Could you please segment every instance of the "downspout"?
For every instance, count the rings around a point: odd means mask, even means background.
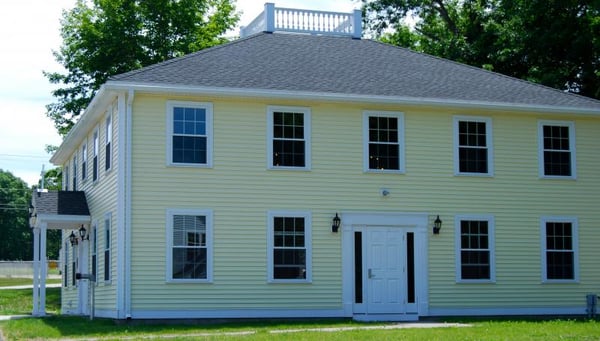
[[[131,231],[131,213],[132,205],[131,201],[132,183],[131,184],[132,176],[132,106],[135,94],[133,89],[130,88],[128,92],[127,101],[127,108],[126,127],[127,131],[126,136],[127,141],[126,146],[126,170],[125,193],[125,222],[127,227],[125,231],[126,250],[125,251],[125,277],[126,281],[125,302],[125,318],[131,318],[131,257],[132,240],[131,239],[132,232]]]
[[[122,91],[118,96],[119,124],[119,151],[118,160],[119,170],[117,187],[118,195],[117,201],[118,239],[118,261],[117,268],[118,272],[121,276],[117,290],[117,318],[122,319],[130,317],[131,305],[131,295],[130,291],[131,285],[131,268],[130,264],[131,258],[131,223],[130,219],[131,205],[131,126],[132,103],[134,96],[134,92],[130,89],[127,93]]]

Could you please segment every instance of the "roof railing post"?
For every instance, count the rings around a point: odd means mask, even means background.
[[[275,30],[275,7],[274,3],[265,3],[264,7],[265,21],[265,32],[273,33]]]
[[[360,39],[362,36],[362,11],[359,9],[355,9],[353,15],[353,27],[352,38],[356,39]]]

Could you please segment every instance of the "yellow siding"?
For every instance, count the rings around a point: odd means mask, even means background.
[[[331,220],[336,211],[389,211],[438,213],[444,222],[441,234],[429,238],[429,307],[532,307],[581,305],[585,293],[599,290],[600,272],[594,270],[594,247],[600,235],[594,223],[600,220],[597,207],[600,184],[597,148],[600,144],[600,121],[596,118],[474,111],[464,111],[331,103],[244,100],[235,101],[201,97],[163,97],[137,94],[133,105],[132,196],[132,310],[241,309],[280,308],[341,309],[341,235],[330,233]],[[214,280],[212,284],[167,284],[165,270],[167,254],[165,242],[166,210],[170,208],[212,209],[214,214]],[[284,209],[312,211],[313,284],[267,284],[266,243],[267,211]],[[214,103],[214,168],[207,169],[166,166],[166,103],[168,99],[210,102]],[[310,107],[312,112],[312,171],[267,170],[266,111],[268,105],[293,105]],[[454,216],[460,214],[488,214],[494,216],[496,229],[496,284],[456,284],[455,279]],[[362,110],[389,110],[405,112],[406,174],[384,174],[364,173],[362,162]],[[543,214],[579,217],[580,257],[580,284],[541,284],[540,218]],[[492,117],[495,166],[493,177],[453,176],[453,118],[454,114]],[[576,124],[577,158],[577,180],[542,180],[538,178],[537,119],[573,120]],[[379,188],[388,188],[392,195],[382,199]]]
[[[89,131],[85,140],[76,149],[78,165],[77,176],[78,190],[85,191],[91,217],[91,226],[97,223],[98,248],[97,253],[97,265],[98,269],[96,287],[96,308],[100,310],[107,310],[112,311],[116,310],[116,283],[120,279],[116,269],[117,256],[116,249],[117,242],[116,235],[117,228],[116,219],[118,156],[119,135],[117,102],[115,101],[107,110],[106,114],[102,116],[95,127]],[[107,213],[111,213],[111,281],[106,283],[103,279],[104,251],[105,240],[104,227],[104,220]],[[112,159],[110,171],[105,169],[106,153],[105,149],[106,133],[106,116],[112,110]],[[98,177],[97,181],[92,181],[93,163],[93,137],[97,128],[99,132],[98,165]],[[63,290],[62,305],[66,308],[71,300],[76,305],[77,297],[77,291],[71,287],[70,274],[69,272],[69,288]],[[81,181],[82,145],[87,142],[87,180]],[[88,258],[88,268],[91,274],[91,251],[92,245],[90,240],[90,252]],[[67,238],[71,231],[63,231],[63,238]],[[69,261],[73,260],[72,250],[69,255]],[[72,189],[71,184],[68,189]]]

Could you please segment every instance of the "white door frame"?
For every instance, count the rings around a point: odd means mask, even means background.
[[[428,225],[429,215],[424,213],[378,212],[342,212],[341,218],[342,224],[342,295],[345,315],[363,320],[413,320],[428,314],[428,244],[429,230]],[[354,232],[367,230],[369,226],[390,227],[398,227],[414,233],[414,256],[416,312],[395,314],[369,314],[365,308],[354,304],[354,276],[355,272],[354,265]]]

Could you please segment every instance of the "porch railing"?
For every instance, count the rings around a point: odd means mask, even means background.
[[[362,14],[360,10],[355,10],[351,13],[308,10],[275,7],[273,3],[266,3],[263,12],[256,17],[249,25],[241,28],[239,37],[243,38],[261,32],[289,32],[322,35],[343,36],[348,36],[354,38],[360,38],[362,34]]]

